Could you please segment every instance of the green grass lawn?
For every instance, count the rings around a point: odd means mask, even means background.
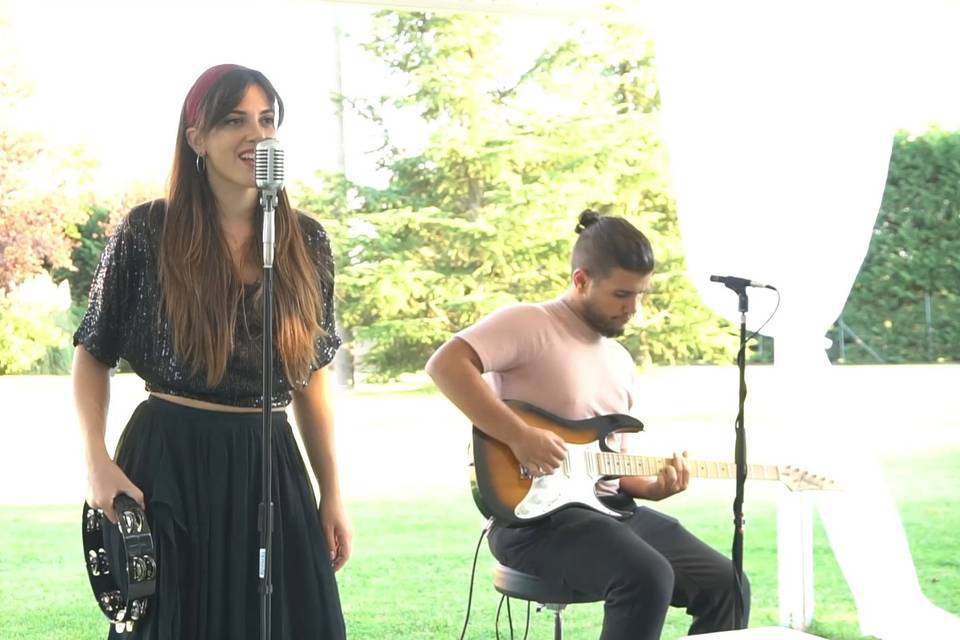
[[[349,506],[357,534],[354,557],[338,578],[351,639],[415,639],[458,638],[465,612],[471,564],[481,522],[466,491],[463,495],[400,501],[355,501]],[[89,639],[104,637],[106,626],[92,600],[81,560],[78,506],[0,507],[0,635],[4,640]],[[960,538],[954,534],[960,527],[960,451],[943,451],[928,455],[890,460],[884,465],[899,502],[923,589],[937,605],[960,615]],[[752,580],[754,599],[751,627],[777,624],[776,505],[769,492],[755,490],[748,492],[748,527],[745,548],[745,566]],[[855,607],[819,524],[815,532],[816,613],[813,633],[829,638],[858,639]],[[729,503],[712,490],[704,497],[693,493],[665,506],[693,531],[722,550],[730,549]],[[468,639],[495,638],[494,619],[499,598],[490,585],[492,558],[484,544],[481,549]],[[570,606],[565,613],[567,639],[575,640],[596,638],[602,612],[599,604]],[[529,639],[551,639],[553,623],[546,613],[532,615]],[[671,611],[663,638],[683,636],[688,622],[683,611]],[[521,638],[525,607],[515,602],[512,613]],[[504,612],[500,630],[507,632]]]
[[[482,523],[467,490],[464,450],[469,428],[456,410],[421,379],[405,387],[375,387],[336,392],[341,481],[356,531],[354,558],[338,576],[351,639],[457,639],[465,613],[471,563]],[[16,399],[11,424],[29,424],[32,428],[9,430],[10,446],[0,449],[0,505],[0,640],[76,640],[103,638],[107,627],[89,591],[81,556],[79,518],[85,472],[71,402],[50,402],[50,398],[69,398],[69,379],[62,377],[0,377],[0,397]],[[960,615],[960,397],[954,390],[958,366],[924,367],[849,367],[836,370],[862,442],[880,453],[906,529],[922,589],[935,604]],[[676,433],[680,443],[733,445],[728,388],[736,388],[734,368],[657,368],[643,375],[642,416],[653,438]],[[776,493],[770,483],[747,486],[745,566],[753,587],[752,627],[777,624]],[[815,526],[816,604],[813,633],[827,638],[859,639],[855,606],[820,525]],[[659,505],[723,552],[730,550],[732,483],[696,482],[693,489]],[[777,407],[772,368],[756,367],[751,374],[751,454],[759,461],[770,461],[760,452],[764,437],[777,432],[772,418]],[[468,639],[489,640],[495,637],[494,619],[499,598],[491,586],[492,557],[482,545]],[[108,437],[112,447],[128,415],[143,396],[142,382],[122,374],[114,379]],[[600,605],[574,605],[565,612],[567,640],[596,639],[602,612]],[[543,612],[532,616],[530,640],[552,638],[552,620]],[[688,625],[683,611],[671,611],[663,639],[683,636]],[[525,608],[517,602],[512,613],[521,637]],[[727,460],[701,448],[693,457]],[[387,477],[369,470],[392,469]],[[399,501],[391,496],[419,496]]]

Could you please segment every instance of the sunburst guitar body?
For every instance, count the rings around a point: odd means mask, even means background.
[[[624,517],[623,513],[607,507],[596,495],[595,486],[599,479],[629,476],[654,476],[671,462],[671,458],[623,454],[613,451],[606,445],[607,437],[614,432],[639,432],[644,425],[633,416],[614,414],[581,420],[566,420],[526,402],[507,400],[506,404],[528,425],[553,432],[565,440],[567,453],[562,465],[552,473],[534,478],[521,465],[507,445],[490,437],[477,428],[473,427],[471,482],[475,502],[485,517],[494,516],[500,523],[514,525],[529,523],[571,506],[587,507],[614,517]],[[793,491],[835,489],[834,481],[788,466],[751,464],[747,466],[747,479],[780,481]],[[736,478],[736,465],[728,462],[687,460],[691,477],[721,479]]]

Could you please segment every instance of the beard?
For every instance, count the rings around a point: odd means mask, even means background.
[[[592,307],[589,303],[585,303],[581,308],[581,312],[583,319],[589,327],[602,336],[609,338],[616,338],[622,336],[629,318],[625,321],[621,321],[602,314]]]

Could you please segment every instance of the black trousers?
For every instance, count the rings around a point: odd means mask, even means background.
[[[692,635],[733,629],[734,607],[738,606],[731,561],[687,531],[676,519],[645,507],[638,507],[627,520],[618,520],[590,509],[574,507],[562,510],[544,519],[523,527],[494,526],[489,535],[490,550],[500,562],[515,569],[561,583],[573,589],[597,596],[605,601],[601,640],[654,640],[659,639],[668,606],[684,607],[694,620],[688,632]],[[749,583],[744,575],[742,586],[745,611],[742,620],[744,627],[749,614]]]

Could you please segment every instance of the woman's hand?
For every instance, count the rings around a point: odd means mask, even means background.
[[[331,499],[320,499],[320,521],[328,544],[329,558],[334,571],[338,571],[345,565],[349,558],[352,550],[353,531],[342,504],[339,500]]]
[[[89,481],[86,501],[91,507],[102,510],[111,523],[116,524],[117,519],[113,506],[114,499],[121,493],[125,493],[138,503],[142,509],[146,509],[143,493],[126,475],[114,461],[106,459],[91,466],[89,473]]]

